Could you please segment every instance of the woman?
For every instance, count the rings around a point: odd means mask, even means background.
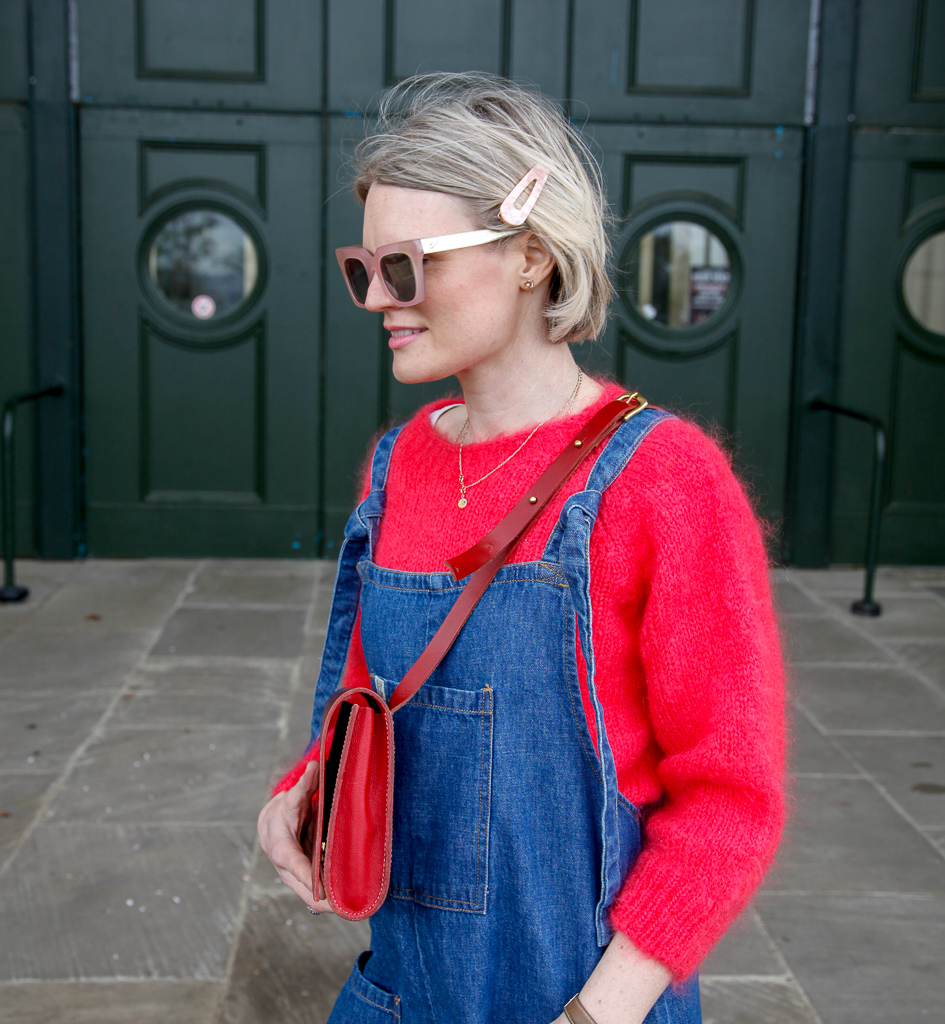
[[[695,968],[755,890],[776,848],[782,824],[783,701],[781,666],[759,527],[723,453],[692,424],[649,409],[617,430],[570,479],[533,524],[483,597],[442,665],[396,717],[395,821],[390,894],[372,920],[372,951],[359,957],[330,1021],[517,1022],[693,1022],[701,1019]],[[344,684],[372,686],[386,697],[423,649],[460,590],[442,563],[488,533],[589,418],[622,390],[581,373],[568,345],[601,332],[608,302],[606,208],[598,170],[579,137],[549,102],[504,80],[470,74],[409,81],[384,99],[377,130],[360,149],[355,192],[364,205],[363,246],[338,251],[353,301],[384,316],[396,379],[407,384],[457,376],[463,401],[435,402],[380,442],[348,537],[361,548],[358,575],[340,573],[335,599],[361,601],[354,633],[329,629],[313,722],[340,679],[324,666],[346,664]],[[316,743],[259,815],[261,843],[283,879],[317,913],[331,909],[311,892],[311,866],[299,839],[317,783]]]

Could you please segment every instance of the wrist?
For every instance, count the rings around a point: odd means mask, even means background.
[[[575,994],[569,1002],[565,1005],[563,1012],[563,1019],[570,1024],[599,1024],[587,1011],[580,999],[579,994]]]

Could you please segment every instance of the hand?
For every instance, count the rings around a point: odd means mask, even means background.
[[[320,913],[333,912],[320,885],[317,899],[312,887],[313,867],[311,859],[302,848],[302,836],[310,821],[312,797],[317,792],[319,765],[315,760],[307,765],[303,774],[294,787],[273,797],[260,811],[257,828],[262,848],[273,864],[283,882],[313,910]]]

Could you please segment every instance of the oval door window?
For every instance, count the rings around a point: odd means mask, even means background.
[[[926,238],[913,252],[907,261],[903,272],[901,285],[906,307],[913,318],[927,331],[945,337],[945,229]]]
[[[259,279],[259,257],[256,246],[248,233],[226,214],[210,209],[191,209],[170,217],[156,233],[148,251],[148,274],[158,294],[176,311],[198,320],[210,320],[231,313],[249,301]]]
[[[719,237],[702,224],[686,220],[666,220],[642,234],[626,250],[620,266],[620,284],[624,301],[634,313],[646,320],[671,328],[683,329],[698,326],[713,318],[725,304],[732,282],[732,262],[726,246]]]

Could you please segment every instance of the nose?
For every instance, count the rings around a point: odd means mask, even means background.
[[[394,307],[389,294],[383,285],[379,273],[375,273],[371,279],[365,299],[365,308],[371,311],[381,311]]]

